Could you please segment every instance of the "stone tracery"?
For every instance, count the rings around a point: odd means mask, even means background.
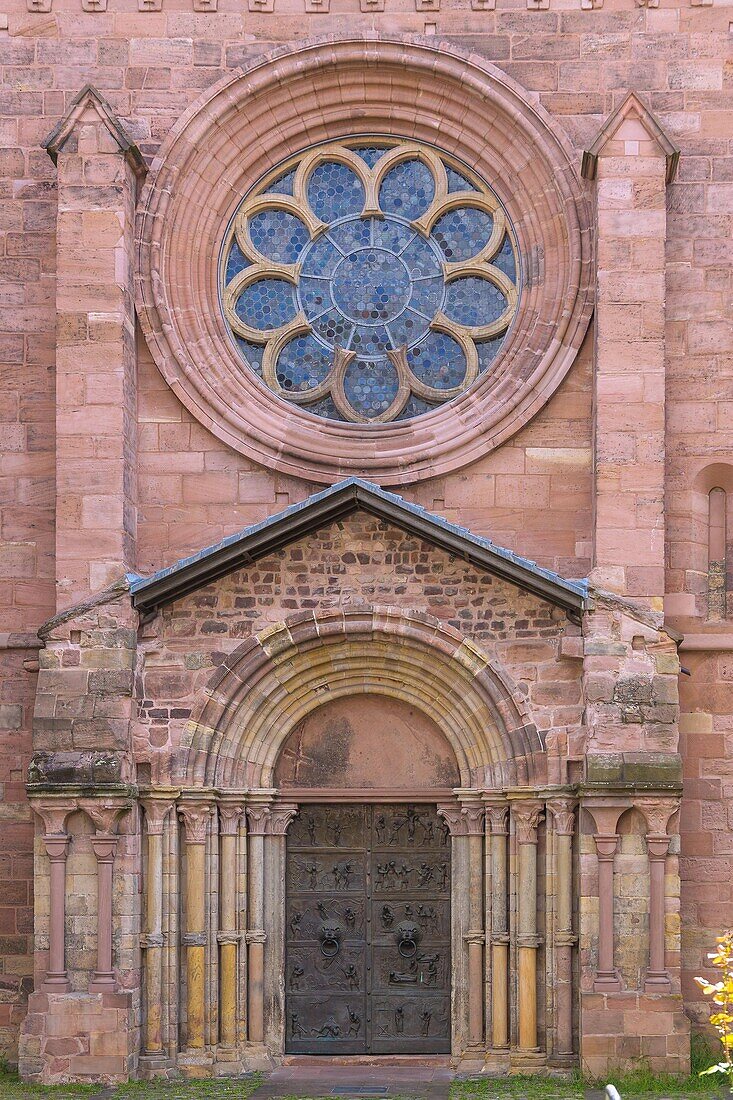
[[[476,176],[473,182],[453,167],[452,159],[421,143],[365,140],[329,143],[272,172],[242,203],[227,233],[221,261],[222,297],[226,319],[245,362],[276,395],[327,418],[359,422],[383,422],[412,417],[457,397],[494,361],[518,304],[518,267],[512,230],[498,198]]]

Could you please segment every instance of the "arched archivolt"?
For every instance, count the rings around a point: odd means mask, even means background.
[[[524,702],[507,677],[488,656],[454,630],[425,614],[378,607],[300,614],[259,633],[231,654],[206,688],[201,705],[187,727],[182,763],[182,780],[189,785],[223,788],[271,787],[278,754],[292,728],[325,701],[361,694],[381,694],[409,703],[435,721],[450,743],[457,761],[463,786],[502,786],[545,781],[545,753],[537,729],[531,721]]]

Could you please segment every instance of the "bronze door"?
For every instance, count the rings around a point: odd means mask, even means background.
[[[383,805],[303,805],[288,834],[286,873],[286,1052],[314,1054],[446,1053],[450,1051],[450,836],[434,806],[418,804]]]

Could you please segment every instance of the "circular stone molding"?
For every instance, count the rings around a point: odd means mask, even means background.
[[[385,485],[402,484],[446,473],[479,458],[518,431],[541,409],[565,376],[582,343],[592,311],[588,206],[573,168],[573,151],[544,111],[529,104],[521,89],[494,66],[449,44],[387,38],[318,41],[278,51],[223,79],[185,113],[156,157],[141,198],[137,222],[137,308],[145,336],[158,368],[187,409],[221,440],[262,465],[325,484],[356,473]],[[436,145],[490,183],[513,225],[522,271],[522,288],[516,318],[492,367],[455,400],[413,419],[387,423],[347,423],[320,418],[280,398],[244,367],[225,324],[219,296],[219,257],[226,228],[248,190],[283,161],[319,143],[349,139],[355,133],[379,134]]]

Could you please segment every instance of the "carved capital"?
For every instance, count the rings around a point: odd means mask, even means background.
[[[98,799],[87,799],[80,801],[79,808],[83,810],[91,820],[95,826],[97,833],[108,835],[115,834],[119,818],[131,808],[132,803],[128,800],[105,798]]]
[[[70,836],[66,834],[46,834],[43,838],[46,852],[50,862],[65,862],[67,855]]]
[[[615,834],[594,834],[594,840],[596,846],[598,861],[613,861],[617,849],[619,837]]]
[[[508,804],[488,804],[485,809],[486,821],[490,831],[491,835],[508,835]]]
[[[193,845],[205,843],[208,824],[213,812],[213,806],[208,802],[186,802],[178,804],[178,813],[184,825],[186,843]]]
[[[252,929],[245,932],[245,940],[247,944],[257,943],[260,944],[264,944],[267,939],[267,935],[265,931],[261,929]]]
[[[97,832],[94,836],[90,838],[91,845],[98,863],[106,863],[113,864],[119,840],[118,836],[108,833]]]
[[[141,800],[141,805],[144,811],[146,828],[149,835],[162,835],[165,820],[174,805],[173,799],[150,797]]]
[[[544,816],[542,803],[532,802],[517,802],[512,804],[512,816],[515,824],[517,839],[520,844],[534,844],[538,843],[537,828]]]
[[[220,834],[223,836],[235,836],[237,833],[239,821],[244,811],[243,806],[231,803],[220,803],[218,807],[220,823]]]
[[[282,803],[274,806],[270,812],[269,831],[271,835],[282,836],[286,835],[290,823],[299,812],[297,804]]]
[[[453,803],[438,804],[437,809],[438,814],[445,821],[452,837],[468,835],[468,828],[467,821],[461,806]]]
[[[655,835],[650,833],[646,836],[648,859],[652,862],[656,861],[663,862],[668,854],[671,838],[666,835]]]
[[[554,832],[559,835],[572,836],[574,832],[575,818],[575,802],[571,799],[560,798],[551,800],[546,803],[547,808],[552,816],[552,820]]]
[[[217,933],[217,943],[220,945],[235,945],[239,943],[242,938],[241,934],[235,931],[221,931]]]
[[[645,817],[649,835],[662,836],[667,834],[669,822],[671,818],[680,805],[679,799],[671,798],[654,798],[650,797],[636,800],[636,805]]]
[[[485,828],[485,807],[481,804],[470,803],[462,805],[462,812],[465,816],[468,835],[478,835],[483,836]]]
[[[64,834],[67,818],[78,809],[78,803],[74,800],[64,800],[54,799],[42,800],[32,799],[31,804],[34,810],[42,819],[44,823],[46,835]]]
[[[270,816],[272,811],[270,805],[257,803],[245,806],[248,826],[248,831],[250,835],[266,835],[268,831]]]

